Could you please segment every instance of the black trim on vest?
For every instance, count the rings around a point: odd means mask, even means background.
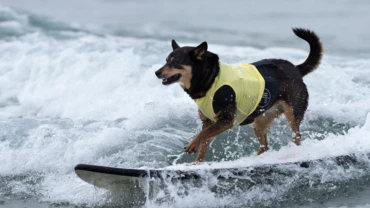
[[[254,112],[247,117],[240,125],[244,125],[249,124],[253,122],[255,118],[262,114],[274,104],[278,96],[278,86],[277,77],[276,66],[268,60],[264,60],[252,63],[258,70],[264,79],[265,81],[265,87],[262,99],[257,107]]]
[[[234,104],[235,102],[236,95],[233,89],[228,85],[223,85],[216,91],[214,95],[212,104],[214,113],[216,114],[224,108],[231,104]]]

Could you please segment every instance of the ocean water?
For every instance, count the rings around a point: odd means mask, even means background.
[[[78,1],[0,0],[0,207],[251,207],[370,207],[370,162],[366,156],[370,151],[370,30],[367,26],[370,19],[370,1],[341,1],[334,2],[309,1],[194,1],[176,1],[82,0]],[[295,64],[303,63],[308,54],[308,45],[292,33],[291,27],[302,27],[314,30],[321,38],[325,49],[323,61],[318,70],[304,78],[310,94],[309,106],[302,127],[303,144],[298,148],[291,141],[291,131],[285,117],[275,122],[269,134],[270,151],[255,157],[258,144],[251,126],[233,129],[222,134],[213,142],[206,158],[208,162],[195,166],[201,168],[246,166],[278,163],[289,174],[262,177],[261,182],[242,177],[239,182],[219,183],[212,177],[198,183],[172,184],[159,188],[152,196],[144,192],[144,198],[128,197],[123,193],[110,193],[83,182],[75,174],[73,169],[76,164],[83,163],[126,168],[194,168],[191,164],[196,155],[183,154],[183,149],[200,130],[201,124],[198,118],[196,105],[178,85],[163,86],[153,73],[162,66],[171,48],[170,41],[175,38],[180,45],[197,45],[204,40],[208,41],[210,51],[217,53],[222,61],[232,63],[247,63],[266,58],[284,58]],[[361,163],[337,168],[330,160],[306,170],[294,170],[280,163],[315,159],[354,154]]]

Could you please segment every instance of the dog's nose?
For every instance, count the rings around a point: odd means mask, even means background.
[[[159,79],[161,75],[161,70],[157,70],[155,73],[155,74]]]

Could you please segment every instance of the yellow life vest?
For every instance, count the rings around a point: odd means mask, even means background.
[[[265,86],[265,82],[263,78],[255,66],[250,64],[234,64],[232,65],[228,64],[220,63],[220,69],[219,73],[214,82],[204,97],[195,100],[196,103],[201,112],[209,119],[216,122],[215,116],[216,116],[212,105],[214,96],[217,90],[221,87],[225,85],[229,86],[234,90],[236,97],[235,99],[237,108],[235,120],[233,125],[238,125],[244,121],[257,107],[262,97],[264,90]]]

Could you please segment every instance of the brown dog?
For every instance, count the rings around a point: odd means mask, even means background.
[[[308,105],[308,92],[302,78],[317,68],[321,62],[323,48],[319,38],[313,31],[294,27],[293,32],[299,37],[307,41],[310,46],[310,52],[308,58],[301,64],[295,66],[288,61],[279,59],[267,59],[250,64],[229,65],[220,62],[217,55],[207,50],[207,43],[203,42],[198,47],[181,47],[172,39],[172,46],[173,50],[166,59],[166,64],[154,73],[161,79],[164,85],[169,85],[176,82],[194,99],[199,109],[199,116],[203,123],[202,132],[185,147],[185,151],[189,153],[199,151],[196,162],[203,161],[210,143],[214,137],[235,125],[245,125],[253,122],[255,132],[260,144],[258,155],[268,150],[267,141],[267,133],[274,119],[284,113],[288,120],[294,134],[293,140],[296,145],[300,145],[301,134],[299,128]]]

